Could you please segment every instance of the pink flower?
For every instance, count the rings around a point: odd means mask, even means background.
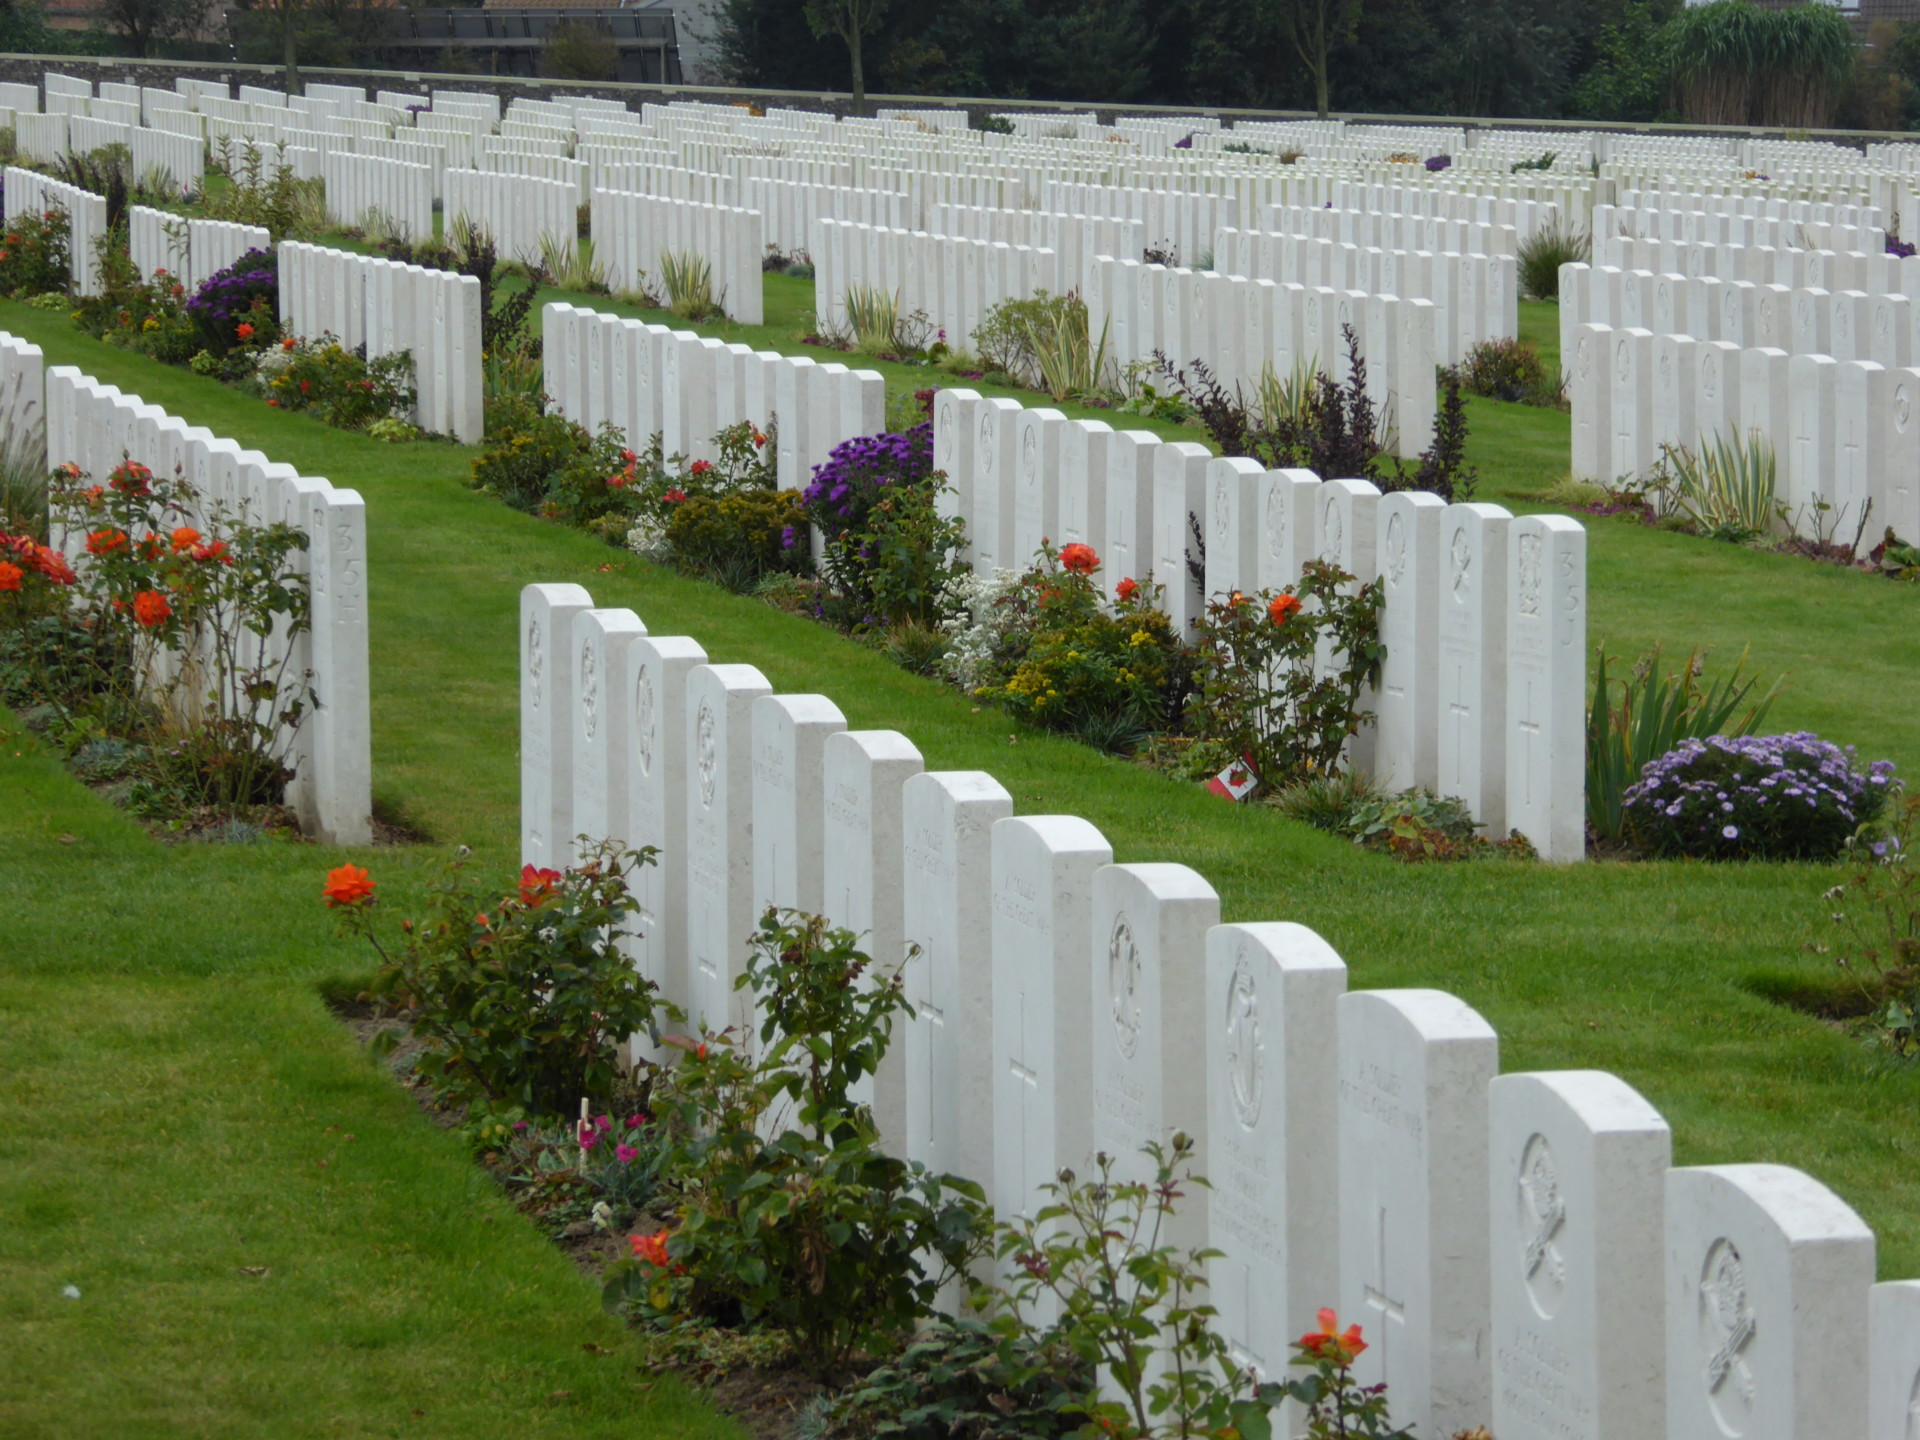
[[[612,1127],[612,1117],[609,1115],[601,1115],[594,1120],[594,1125],[597,1130],[603,1132],[610,1130]]]
[[[624,1165],[630,1165],[637,1159],[640,1153],[637,1148],[620,1143],[616,1148],[616,1155],[620,1163]]]

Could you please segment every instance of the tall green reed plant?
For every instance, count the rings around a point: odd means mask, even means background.
[[[1666,670],[1658,644],[1624,676],[1609,675],[1618,658],[1607,656],[1603,643],[1598,652],[1593,696],[1588,719],[1586,749],[1588,822],[1595,835],[1616,841],[1622,834],[1622,797],[1648,764],[1673,750],[1682,740],[1720,735],[1738,737],[1755,733],[1786,682],[1782,676],[1755,699],[1760,676],[1746,674],[1746,651],[1730,674],[1712,683],[1705,683],[1705,654],[1695,649],[1675,671]]]

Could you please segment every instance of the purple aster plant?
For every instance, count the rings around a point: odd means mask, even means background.
[[[1689,739],[1644,768],[1640,780],[1623,795],[1623,813],[1629,833],[1654,853],[1712,859],[1827,859],[1839,854],[1858,828],[1879,814],[1892,787],[1894,763],[1883,760],[1861,767],[1852,748],[1836,746],[1807,731],[1780,735]]]
[[[831,541],[849,530],[864,530],[874,505],[899,488],[926,483],[934,473],[931,422],[924,422],[904,432],[889,432],[847,440],[835,448],[824,463],[814,468],[814,477],[803,493],[802,502],[812,523]]]

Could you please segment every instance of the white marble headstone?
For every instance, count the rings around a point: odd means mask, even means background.
[[[1360,1384],[1387,1384],[1395,1421],[1422,1435],[1447,1435],[1485,1423],[1489,1413],[1490,1305],[1488,1233],[1488,1086],[1498,1069],[1498,1037],[1479,1014],[1450,994],[1434,990],[1351,991],[1338,999],[1339,1067],[1338,1173],[1340,1282],[1338,1312],[1343,1323],[1360,1322],[1370,1347],[1354,1365]]]

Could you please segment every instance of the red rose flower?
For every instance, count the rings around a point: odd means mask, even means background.
[[[1272,623],[1277,626],[1283,626],[1291,616],[1302,608],[1300,601],[1292,595],[1284,593],[1275,597],[1270,604],[1268,612]]]
[[[1090,575],[1100,566],[1096,552],[1087,544],[1075,542],[1064,546],[1059,553],[1061,566],[1073,574]]]
[[[695,476],[704,475],[713,469],[712,462],[703,459],[694,461],[690,468],[690,473]]]
[[[10,562],[0,562],[0,592],[16,592],[21,589],[25,571]]]
[[[532,906],[537,906],[550,896],[554,887],[563,879],[561,871],[528,865],[523,866],[520,883],[520,898],[523,903]]]
[[[239,340],[245,341],[251,338],[255,332],[251,324],[242,321],[236,328],[236,335]]]
[[[151,590],[143,590],[135,596],[133,606],[136,622],[146,628],[154,628],[164,623],[173,613],[170,602],[164,594]]]
[[[323,888],[323,901],[327,907],[354,907],[371,902],[376,886],[366,869],[347,864],[328,872],[326,884]]]
[[[1121,580],[1116,587],[1115,592],[1117,599],[1122,602],[1132,602],[1138,594],[1139,588],[1137,581],[1129,577]]]

